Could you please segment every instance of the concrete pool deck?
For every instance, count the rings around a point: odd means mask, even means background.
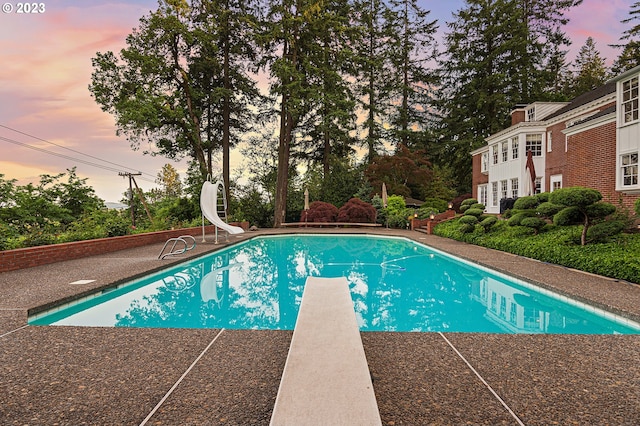
[[[27,311],[55,303],[185,259],[157,261],[160,244],[0,274],[0,425],[160,424],[165,425],[269,425],[292,335],[292,331],[95,328],[27,326]],[[464,333],[408,333],[366,332],[361,334],[383,425],[462,424],[587,424],[634,425],[640,423],[640,335],[519,335]],[[640,286],[617,281],[416,232],[380,229],[287,229],[248,233],[231,241],[268,233],[360,233],[404,236],[449,253],[486,265],[635,319],[640,319]],[[191,256],[222,247],[200,242]],[[69,284],[81,280],[97,280],[87,284]]]

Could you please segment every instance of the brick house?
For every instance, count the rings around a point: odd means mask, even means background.
[[[486,138],[486,145],[472,152],[472,195],[485,205],[487,213],[500,213],[501,200],[514,198],[564,187],[581,186],[593,188],[601,192],[605,201],[632,209],[634,201],[640,196],[640,183],[638,179],[638,154],[640,150],[639,83],[640,66],[616,77],[597,89],[579,96],[569,102],[538,102],[516,106],[511,114],[512,122],[511,126]],[[531,180],[530,170],[527,166],[527,154],[530,150],[535,171],[535,180]]]

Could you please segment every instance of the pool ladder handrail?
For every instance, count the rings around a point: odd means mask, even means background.
[[[165,243],[157,259],[163,259],[168,256],[178,255],[186,252],[193,249],[196,245],[196,241],[194,237],[190,235],[181,235],[183,236],[168,239]],[[178,242],[182,242],[185,246],[176,250],[175,248]],[[164,253],[166,248],[172,242],[174,243],[168,253]],[[190,247],[185,238],[191,239],[192,243]]]

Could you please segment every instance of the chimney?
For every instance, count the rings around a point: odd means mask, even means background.
[[[525,121],[526,117],[526,105],[522,104],[520,104],[515,106],[511,113],[511,124],[512,126]]]

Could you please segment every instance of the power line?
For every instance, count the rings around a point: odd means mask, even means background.
[[[111,167],[70,156],[53,151],[38,147],[28,144],[4,137],[0,136],[0,140],[16,145],[20,146],[51,155],[61,158],[91,166],[105,170],[113,172],[120,173],[123,169],[118,169]],[[142,177],[139,179],[149,182],[154,183],[156,181]],[[134,170],[134,169],[126,167],[129,169]],[[2,127],[6,127],[1,125],[0,125]]]
[[[148,173],[126,166],[96,157],[79,151],[44,139],[10,127],[0,124],[0,127],[43,142],[47,143],[72,152],[109,164],[119,167],[118,171],[111,168],[101,167],[105,169],[118,172],[124,169],[133,170],[152,177],[155,178],[153,174]],[[100,167],[96,164],[87,162],[76,158],[63,156],[62,154],[54,153],[53,151],[49,151],[42,148],[39,148],[13,140],[10,141],[3,138],[5,141],[28,147],[47,153],[80,162],[93,166]],[[147,179],[141,178],[143,180]]]

